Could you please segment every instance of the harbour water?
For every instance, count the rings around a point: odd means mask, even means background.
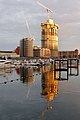
[[[1,74],[0,72],[0,120],[79,120],[80,118],[80,75],[69,75],[68,80],[58,80],[54,79],[54,70],[53,65],[47,65],[49,66],[37,67],[19,67],[11,69],[4,70],[0,70]],[[75,72],[76,74],[76,70],[75,68],[72,70],[74,74]],[[58,76],[58,73],[56,73],[56,76]],[[65,76],[65,73],[63,73],[63,76]]]

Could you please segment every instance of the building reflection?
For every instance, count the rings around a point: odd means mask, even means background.
[[[26,67],[22,66],[24,67],[20,67],[20,80],[24,83],[33,83],[34,79],[33,72],[33,68],[31,67]]]
[[[53,101],[56,94],[58,94],[58,80],[54,79],[54,73],[53,68],[51,65],[49,70],[44,70],[47,72],[43,72],[42,75],[42,80],[41,78],[42,82],[41,80],[42,84],[42,93],[41,93],[44,97],[45,95],[45,98],[49,101]],[[48,67],[44,68],[47,69],[47,68]],[[57,74],[57,73],[56,72],[56,74]]]
[[[44,73],[50,71],[51,67],[50,65],[44,66],[46,65],[42,66],[41,66],[35,69],[36,68],[33,68],[35,73],[36,71],[39,75],[39,73]]]
[[[15,69],[16,73],[19,74],[20,74],[20,67],[18,65]]]
[[[54,79],[55,78],[54,75],[53,65],[52,67],[51,65],[49,70],[46,65],[45,70],[43,70],[41,82],[42,84],[42,92],[41,93],[43,97],[44,95],[44,97],[47,101],[47,106],[41,113],[41,117],[43,117],[46,113],[47,111],[52,110],[53,106],[52,108],[51,101],[54,101],[55,95],[58,94],[58,80]],[[57,72],[56,71],[56,76],[58,76]]]

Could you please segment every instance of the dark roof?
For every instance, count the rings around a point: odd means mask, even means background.
[[[0,53],[13,53],[15,51],[0,51]]]

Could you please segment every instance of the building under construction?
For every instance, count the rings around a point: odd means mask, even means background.
[[[20,57],[33,57],[33,38],[23,38],[20,42]]]
[[[41,23],[42,30],[41,37],[41,44],[42,48],[46,48],[50,49],[51,53],[51,57],[53,58],[58,57],[58,25],[53,22],[53,19],[48,19],[45,23]]]

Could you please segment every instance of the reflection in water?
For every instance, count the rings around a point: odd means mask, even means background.
[[[5,77],[7,75],[12,73],[13,69],[9,68],[5,69],[0,69],[0,77],[1,75]]]
[[[20,119],[33,120],[49,120],[47,119],[54,120],[60,119],[63,120],[67,119],[68,120],[78,120],[78,119],[80,116],[79,112],[80,108],[79,104],[80,102],[80,76],[75,77],[69,76],[69,82],[63,81],[65,82],[59,81],[60,87],[59,85],[60,95],[58,95],[58,82],[55,78],[54,80],[54,71],[52,66],[43,66],[42,68],[38,67],[32,68],[22,67],[19,69],[17,68],[16,70],[18,74],[13,70],[15,69],[7,70],[1,70],[0,73],[0,82],[3,83],[6,81],[5,84],[8,81],[15,81],[17,77],[18,79],[20,76],[20,78],[18,82],[7,84],[9,85],[0,84],[0,118],[7,120],[9,118],[10,120]],[[4,77],[3,76],[4,73],[6,73],[8,77]],[[33,84],[34,81],[34,77],[35,75],[35,84]],[[56,70],[56,76],[58,79],[57,75],[58,75]],[[74,67],[72,73],[74,72],[75,74]],[[43,74],[37,74],[41,72]],[[33,72],[34,72],[34,76],[33,77]],[[32,83],[32,84],[28,84],[28,83]],[[35,68],[35,73],[34,71],[33,68],[34,70]],[[7,80],[6,78],[7,78],[9,79]],[[38,72],[37,70],[38,68]],[[20,80],[21,78],[21,82]],[[57,95],[57,99],[56,97]],[[64,112],[64,116],[63,114]]]
[[[54,79],[54,70],[53,72],[52,67],[50,70],[44,73],[42,73],[42,95],[44,95],[48,101],[50,101],[54,100],[55,93],[56,94],[58,94],[58,80]]]
[[[51,65],[49,70],[46,70],[47,68],[47,66],[45,66],[45,69],[46,72],[43,71],[42,76],[42,80],[41,78],[42,82],[41,80],[42,86],[42,94],[41,92],[42,96],[44,96],[47,100],[47,107],[41,114],[41,116],[44,116],[45,112],[47,112],[47,111],[52,109],[52,106],[49,105],[49,102],[54,100],[55,95],[58,94],[58,80],[54,79],[54,73],[53,68]],[[57,72],[56,73],[57,75]]]
[[[38,71],[36,72],[41,73],[41,82],[42,90],[41,95],[44,96],[44,97],[47,101],[47,105],[46,109],[43,110],[41,114],[41,117],[45,116],[44,115],[48,110],[52,110],[52,105],[51,107],[50,102],[54,100],[55,95],[58,94],[58,80],[54,79],[54,72],[52,64],[51,66],[46,66],[38,67],[38,68],[34,70],[34,68],[32,67],[20,67],[20,80],[24,82],[22,83],[33,83],[34,81],[34,79],[33,72]],[[28,100],[31,89],[31,87],[30,84],[27,92],[27,96],[26,96]],[[57,73],[56,71],[56,75],[59,75]]]
[[[33,71],[33,67],[27,67],[23,66],[21,67],[20,68],[20,80],[24,82],[22,83],[26,83],[29,84],[29,87],[27,91],[26,99],[30,98],[29,97],[30,92],[31,90],[32,84],[34,81]]]
[[[15,69],[17,74],[20,74],[20,67],[16,67]]]
[[[42,93],[41,93],[44,97],[45,95],[45,98],[49,101],[53,101],[54,99],[54,97],[57,93],[58,95],[58,80],[54,79],[55,78],[54,75],[53,66],[44,66],[40,68],[38,68],[38,72],[41,73],[42,73],[41,78],[42,89]],[[22,66],[24,67],[20,67],[20,80],[24,82],[22,83],[32,83],[34,80],[33,71],[33,67],[26,67]],[[57,71],[56,74],[57,76]]]
[[[15,75],[14,77],[13,74],[15,74],[15,69],[13,68],[3,68],[5,69],[0,69],[0,84],[6,84],[11,82],[11,83],[15,81],[16,81],[20,80],[18,78],[18,76]],[[13,76],[13,77],[12,78],[12,76]],[[16,77],[17,77],[17,78],[16,78]]]
[[[79,74],[79,68],[70,68],[70,74],[68,75],[74,76],[78,76]]]
[[[32,83],[34,79],[33,72],[33,68],[31,67],[26,67],[22,66],[24,67],[20,67],[20,80],[24,82],[22,83]]]
[[[60,76],[56,79],[60,80],[68,80],[68,76],[70,75],[77,76],[79,75],[79,65],[78,61],[79,63],[78,59],[56,59],[54,62],[54,70],[55,74],[57,71],[59,75],[57,76]],[[56,74],[55,77],[56,78]]]

